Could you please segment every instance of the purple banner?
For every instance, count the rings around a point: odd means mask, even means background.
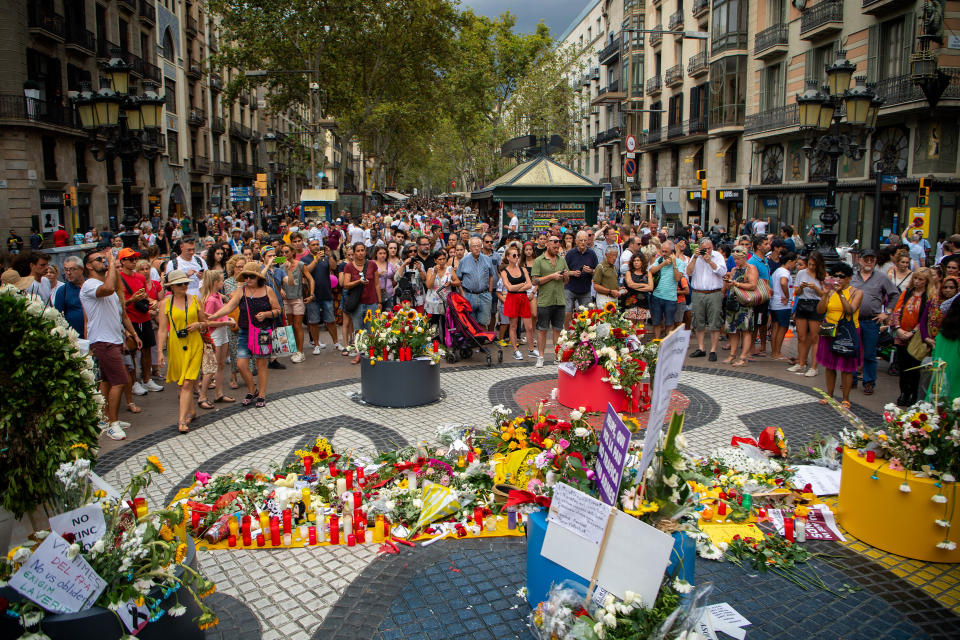
[[[630,432],[609,402],[600,439],[597,465],[596,470],[600,500],[612,506],[616,504],[621,480],[631,436]]]

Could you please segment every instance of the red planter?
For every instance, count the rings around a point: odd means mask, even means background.
[[[575,376],[571,376],[561,369],[558,373],[558,394],[557,399],[560,404],[571,409],[585,407],[587,412],[605,412],[609,402],[617,412],[631,412],[636,410],[631,404],[624,390],[614,390],[609,383],[600,380],[607,375],[607,371],[598,364],[583,372],[578,370]],[[638,384],[634,389],[633,395],[639,399]]]

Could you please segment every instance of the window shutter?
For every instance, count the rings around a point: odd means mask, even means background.
[[[910,74],[910,55],[912,54],[914,42],[916,38],[918,28],[914,11],[909,11],[904,16],[904,24],[903,51],[901,61],[902,74]]]
[[[769,71],[767,67],[762,69],[761,76],[759,99],[759,111],[763,112],[768,110],[767,84]]]
[[[880,46],[880,25],[874,24],[869,27],[868,36],[867,73],[867,82],[878,82],[878,61]]]
[[[819,75],[816,69],[816,60],[817,56],[814,49],[808,49],[804,55],[805,61],[805,85],[803,90],[805,91],[807,82],[813,80],[818,80]]]

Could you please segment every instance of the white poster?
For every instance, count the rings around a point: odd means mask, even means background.
[[[652,460],[667,413],[672,393],[676,389],[688,348],[691,334],[690,330],[678,329],[668,335],[661,343],[656,364],[651,405],[640,464],[638,469],[639,477],[643,477],[644,472]]]
[[[91,607],[107,584],[82,557],[76,556],[72,560],[68,558],[69,543],[56,533],[50,533],[31,556],[9,580],[9,586],[25,597],[31,600],[47,610],[58,613],[75,613]]]

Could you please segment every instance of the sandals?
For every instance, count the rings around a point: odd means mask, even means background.
[[[265,398],[263,397],[257,397],[256,400],[256,405],[254,405],[258,408],[264,408],[266,403]]]
[[[198,402],[198,406],[203,409],[206,410],[211,410],[215,408],[214,406],[205,399],[203,399]]]
[[[229,386],[232,389],[239,389],[239,385],[238,383],[234,381],[230,381]]]
[[[840,402],[841,407],[848,410],[851,409],[851,405],[850,401],[846,400],[844,400]]]
[[[128,411],[135,414],[142,413],[143,409],[139,407],[133,402],[127,403]]]
[[[723,364],[731,364],[733,363],[735,359],[731,356],[732,357],[727,358],[722,361]]]
[[[178,430],[179,434],[186,434],[190,432],[190,430],[189,426],[185,423],[179,423],[178,426]]]
[[[241,405],[246,407],[247,406],[248,406],[253,402],[256,397],[253,393],[247,393],[243,401],[241,401]]]
[[[826,398],[821,398],[816,402],[821,405],[827,405],[828,403],[828,399]]]
[[[344,349],[341,351],[341,355],[345,357],[349,356],[350,354],[349,350],[348,349]]]
[[[214,403],[221,403],[219,402],[231,403],[235,402],[235,398],[228,396],[224,395],[220,395],[219,397],[214,400]]]
[[[732,365],[730,366],[739,367],[746,367],[748,363],[743,359],[739,359],[730,364]]]

